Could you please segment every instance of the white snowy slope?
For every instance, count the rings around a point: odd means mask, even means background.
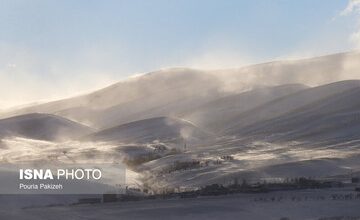
[[[281,116],[267,121],[262,121],[237,131],[237,135],[244,136],[251,136],[257,139],[262,139],[266,138],[273,141],[278,140],[298,140],[315,142],[320,141],[341,142],[360,139],[360,135],[359,131],[360,127],[360,99],[358,98],[360,95],[360,85],[359,87],[353,88],[347,91],[338,93],[312,103],[302,108],[297,109]]]
[[[21,137],[33,139],[53,141],[67,140],[79,137],[90,133],[95,131],[89,127],[83,125],[67,119],[58,116],[47,114],[32,113],[8,118],[0,120],[0,138],[9,137]]]
[[[261,123],[267,120],[275,118],[294,111],[306,110],[306,108],[311,107],[308,105],[318,102],[321,106],[321,102],[334,95],[338,95],[356,88],[360,88],[360,80],[347,80],[316,87],[306,89],[296,93],[285,96],[264,104],[257,107],[246,112],[236,115],[233,119],[228,121],[227,126],[224,130],[224,133],[229,134],[234,134],[234,135],[242,133],[244,131],[242,129],[253,124],[257,123]],[[288,120],[287,120],[282,121],[287,124]],[[341,109],[341,104],[337,106]]]
[[[152,143],[156,142],[167,143],[174,143],[182,145],[187,144],[193,144],[198,143],[202,140],[211,138],[210,134],[203,131],[191,123],[180,119],[165,117],[154,118],[146,119],[124,124],[89,135],[86,139],[90,140],[115,142],[126,143]]]
[[[218,131],[227,126],[227,122],[234,120],[239,114],[247,111],[268,102],[287,95],[295,93],[308,88],[310,88],[306,86],[301,84],[289,84],[285,85],[270,87],[255,88],[255,89],[245,92],[237,94],[226,96],[204,104],[197,108],[191,109],[181,115],[181,117],[193,122],[199,126],[208,130],[213,131]]]

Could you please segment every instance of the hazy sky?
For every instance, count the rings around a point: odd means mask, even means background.
[[[101,87],[136,73],[141,73],[166,67],[183,66],[202,68],[227,68],[276,59],[305,57],[350,50],[360,47],[360,1],[332,0],[246,0],[140,0],[113,0],[56,0],[0,0],[0,108],[40,100],[46,100],[69,96]]]

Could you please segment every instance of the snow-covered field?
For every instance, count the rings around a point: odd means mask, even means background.
[[[32,195],[28,196],[10,195],[0,195],[0,219],[28,219],[33,220],[86,219],[220,219],[280,219],[284,217],[291,219],[353,219],[360,218],[360,212],[358,208],[360,200],[353,187],[346,189],[330,189],[274,192],[261,194],[240,194],[228,196],[207,197],[186,199],[177,199],[155,200],[89,205],[68,205],[87,195]],[[244,142],[240,139],[224,138],[213,144],[206,144],[168,155],[162,155],[157,159],[132,167],[133,171],[127,170],[127,182],[141,186],[143,182],[155,189],[167,187],[195,187],[212,183],[226,184],[235,178],[258,181],[260,179],[303,176],[318,177],[341,175],[347,175],[352,171],[359,171],[359,142],[354,141],[328,145],[321,147],[319,142],[313,146],[299,142],[277,143],[270,143],[261,141],[251,142]],[[125,158],[156,152],[152,145],[119,145],[103,142],[86,142],[72,141],[60,143],[19,138],[10,138],[2,140],[2,149],[0,153],[0,161],[9,163],[33,162],[46,164],[55,162],[74,163],[121,161]],[[177,163],[187,161],[200,161],[201,165],[191,169],[175,170],[168,172],[162,172]],[[333,199],[332,194],[343,195],[351,195],[351,199]],[[46,206],[58,204],[52,208]],[[230,159],[222,156],[231,156]]]
[[[360,219],[360,196],[350,189],[311,190],[280,192],[274,192],[263,194],[240,194],[227,196],[207,197],[187,199],[155,200],[87,205],[67,206],[45,207],[21,209],[17,208],[2,210],[0,212],[0,219],[49,220],[70,219],[74,220],[89,219],[101,219],[105,220],[126,219],[191,219],[195,220],[206,219],[233,219],[256,220],[278,220],[282,219],[299,220],[319,220],[317,219],[339,220]]]

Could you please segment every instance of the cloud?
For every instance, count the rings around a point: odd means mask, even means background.
[[[340,15],[343,16],[345,16],[353,13],[354,12],[360,13],[360,0],[350,0],[349,3],[348,3],[346,8],[342,11],[341,11]]]
[[[9,63],[7,66],[7,67],[12,68],[16,68],[16,64],[13,63]]]
[[[360,0],[350,0],[347,5],[345,9],[340,12],[340,15],[343,16],[353,15],[357,16],[358,23],[357,26],[357,30],[353,33],[350,35],[349,39],[354,45],[356,49],[360,49]]]

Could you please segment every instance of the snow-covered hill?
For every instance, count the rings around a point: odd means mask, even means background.
[[[305,111],[313,104],[317,102],[319,106],[326,103],[328,98],[348,92],[360,88],[360,80],[349,80],[347,81],[342,81],[325,85],[307,89],[287,96],[282,97],[264,104],[248,111],[240,114],[235,117],[236,120],[229,121],[225,130],[224,128],[225,133],[235,135],[241,134],[245,131],[245,127],[258,123],[258,126],[263,127],[265,121],[279,117],[290,112]],[[343,108],[335,100],[334,106],[330,106],[327,108]],[[284,118],[283,123],[289,123],[289,120]],[[352,101],[348,100],[347,104],[351,104]],[[328,111],[330,109],[323,109],[324,111]],[[319,115],[323,114],[320,110]],[[304,121],[303,126],[307,125]],[[274,128],[270,125],[271,130]],[[355,99],[355,95],[351,98]],[[356,107],[353,111],[357,111]],[[325,120],[323,123],[327,123]],[[288,129],[292,129],[290,126]]]
[[[2,115],[4,117],[11,115],[15,115],[35,112],[55,114],[96,127],[103,128],[108,128],[133,121],[153,117],[168,116],[175,112],[195,106],[219,97],[221,93],[222,83],[219,78],[204,71],[182,68],[175,68],[153,72],[134,78],[130,78],[89,94],[68,99],[51,102],[10,111]]]
[[[92,134],[85,139],[88,139],[98,141],[104,141],[126,143],[152,143],[156,142],[169,143],[174,143],[179,144],[182,146],[185,144],[194,144],[198,143],[202,140],[211,138],[211,135],[203,131],[199,128],[189,122],[180,119],[165,117],[160,117],[156,118],[153,118],[141,120],[125,124],[108,129]]]
[[[68,140],[73,138],[77,138],[84,135],[88,134],[93,131],[93,129],[70,120],[58,116],[47,114],[43,114],[34,113],[30,114],[22,115],[0,120],[0,138],[9,137],[23,137],[32,139],[47,140],[51,141]]]
[[[197,113],[191,116],[191,111],[205,104],[226,96],[233,95],[262,86],[273,86],[298,83],[312,86],[316,86],[348,79],[360,79],[359,68],[360,52],[350,52],[306,59],[278,61],[248,66],[244,68],[207,71],[184,68],[173,68],[156,71],[122,81],[100,90],[77,97],[6,111],[0,115],[3,118],[16,115],[31,113],[46,113],[59,115],[91,126],[103,129],[138,120],[155,117],[179,117],[186,113],[191,118],[197,118]]]
[[[211,131],[218,131],[227,126],[229,122],[233,120],[237,120],[237,116],[241,113],[248,111],[254,108],[271,101],[284,96],[295,93],[308,88],[310,88],[306,86],[301,84],[291,84],[287,85],[284,85],[272,87],[257,88],[249,91],[237,94],[226,96],[204,104],[199,107],[194,109],[190,109],[188,112],[184,113],[181,117],[193,122],[201,127],[205,128]]]

